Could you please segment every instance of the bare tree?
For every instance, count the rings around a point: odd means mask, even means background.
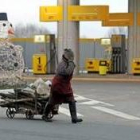
[[[107,38],[111,38],[112,34],[122,34],[126,35],[126,38],[128,36],[128,32],[127,27],[112,27],[114,28],[111,27],[108,32],[106,36]]]
[[[22,24],[17,24],[15,27],[15,36],[19,38],[33,37],[34,35],[41,34],[49,34],[50,33],[48,29],[44,27],[38,27],[37,25],[31,24],[24,25],[21,23]]]

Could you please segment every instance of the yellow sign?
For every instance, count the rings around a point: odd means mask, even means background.
[[[137,23],[140,27],[140,13],[137,13]]]
[[[109,7],[107,6],[69,6],[68,9],[68,20],[71,21],[97,21],[104,20],[108,19],[109,13]]]
[[[33,57],[33,73],[36,74],[46,74],[47,70],[47,58],[46,54],[34,54]]]
[[[140,58],[134,58],[132,64],[132,74],[140,74]]]
[[[41,6],[40,9],[40,21],[45,22],[60,21],[63,19],[63,10],[62,6],[52,6],[44,7],[46,6]]]
[[[133,18],[133,13],[113,13],[109,14],[109,19],[107,20],[102,21],[102,26],[132,26],[134,21]]]

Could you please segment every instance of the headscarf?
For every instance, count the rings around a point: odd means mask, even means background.
[[[63,57],[69,61],[73,61],[74,59],[74,54],[72,50],[70,49],[64,49]]]

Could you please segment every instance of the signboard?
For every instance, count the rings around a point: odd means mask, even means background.
[[[103,38],[102,40],[101,38],[101,45],[106,46],[112,45],[111,44],[111,39],[107,38]]]
[[[109,6],[69,6],[68,9],[68,20],[71,21],[99,21],[108,19],[109,13]]]
[[[132,26],[134,21],[133,18],[133,13],[113,13],[109,14],[109,19],[107,20],[102,21],[102,26]]]
[[[46,74],[47,70],[47,65],[46,67],[47,62],[47,58],[46,54],[34,54],[32,60],[33,58],[32,62],[33,66],[33,73],[36,74]]]
[[[41,6],[40,9],[40,21],[45,22],[60,21],[63,19],[63,8],[60,6],[52,6],[44,7],[46,6]]]
[[[137,13],[137,25],[140,26],[140,13]]]
[[[44,43],[46,39],[45,40],[45,35],[35,35],[34,38],[34,42],[37,43]]]

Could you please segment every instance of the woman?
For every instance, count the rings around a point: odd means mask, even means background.
[[[68,103],[69,104],[69,108],[71,116],[71,119],[72,123],[82,122],[84,120],[77,118],[76,105],[74,98],[73,91],[71,87],[71,83],[70,82],[72,78],[75,66],[74,62],[74,54],[72,50],[70,49],[64,49],[64,52],[62,56],[62,60],[58,65],[56,72],[56,74],[52,81],[51,93],[49,101],[44,110],[44,113],[42,118],[46,120],[46,121],[50,121],[51,120],[47,117],[50,112],[56,104]]]

